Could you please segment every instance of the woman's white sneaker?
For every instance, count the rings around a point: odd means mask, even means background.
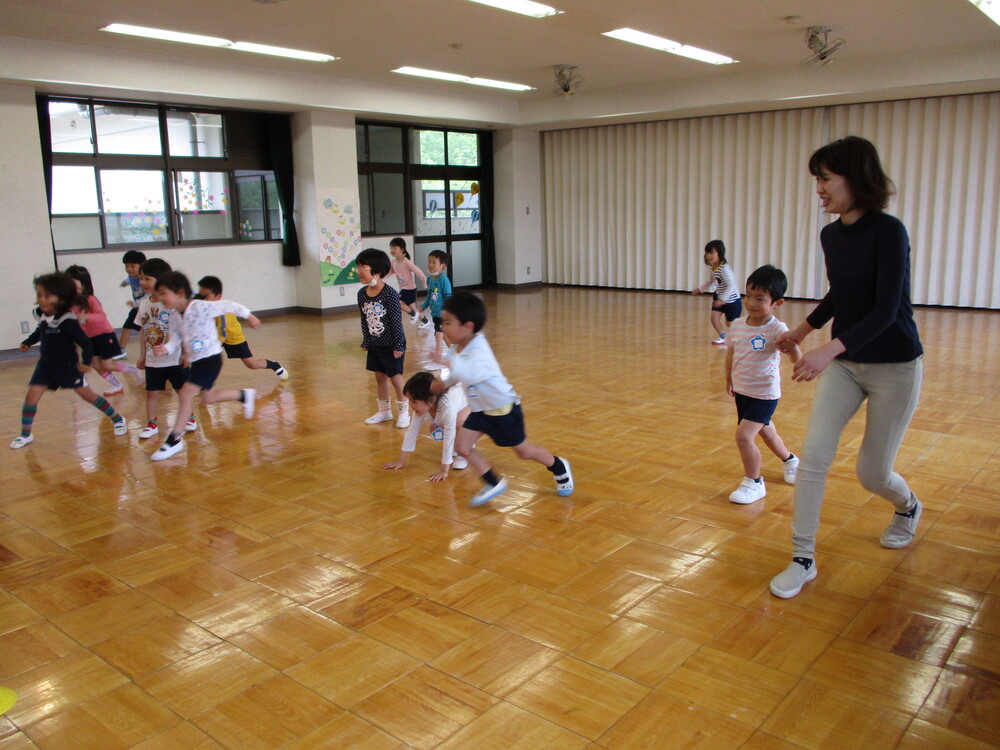
[[[770,584],[770,590],[773,595],[785,599],[794,597],[800,592],[804,584],[816,578],[817,574],[817,568],[814,560],[806,558],[796,557],[784,571],[773,578]]]

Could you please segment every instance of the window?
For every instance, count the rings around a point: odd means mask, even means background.
[[[52,229],[56,251],[65,251],[192,243],[281,240],[282,219],[275,180],[263,142],[261,117],[255,113],[196,110],[158,104],[61,98],[46,99],[52,160]]]

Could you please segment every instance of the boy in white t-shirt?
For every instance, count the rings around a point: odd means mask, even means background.
[[[785,481],[794,485],[799,459],[787,450],[771,419],[780,397],[780,352],[776,345],[779,336],[789,328],[774,316],[773,311],[783,304],[787,283],[786,275],[774,266],[766,265],[754,271],[747,280],[745,303],[747,318],[734,320],[727,338],[726,372],[728,394],[735,398],[739,423],[735,435],[744,468],[744,478],[739,486],[730,496],[730,501],[739,504],[750,504],[764,497],[767,492],[760,472],[761,454],[754,441],[758,433],[769,449],[782,461]],[[794,364],[802,357],[801,351],[797,346],[788,354]]]

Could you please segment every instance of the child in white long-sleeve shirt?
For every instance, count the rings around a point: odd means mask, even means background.
[[[421,430],[426,424],[433,440],[441,445],[441,470],[431,475],[430,481],[444,481],[452,468],[458,470],[466,468],[468,461],[454,452],[455,440],[459,426],[464,422],[469,413],[467,399],[460,385],[452,386],[439,395],[430,391],[435,377],[428,372],[421,372],[412,376],[404,386],[404,393],[408,398],[413,417],[403,439],[402,449],[398,460],[384,464],[382,468],[388,470],[399,470],[405,467],[410,454],[414,451]]]
[[[163,344],[153,347],[154,354],[167,355],[183,344],[184,354],[190,365],[188,379],[179,392],[179,409],[168,438],[152,456],[153,461],[165,460],[184,449],[182,431],[192,413],[194,396],[201,392],[203,401],[208,404],[226,401],[239,401],[243,403],[244,417],[253,418],[256,393],[255,389],[217,390],[214,385],[222,366],[222,345],[217,332],[215,318],[226,313],[233,313],[246,320],[250,328],[258,328],[262,323],[243,305],[228,300],[208,301],[193,299],[190,283],[186,276],[179,272],[169,272],[158,278],[155,288],[165,307],[171,310],[170,331],[179,335],[172,336]]]
[[[449,353],[450,373],[444,381],[434,380],[431,391],[438,394],[459,383],[463,386],[469,403],[470,413],[462,425],[456,440],[457,453],[466,459],[483,478],[484,488],[470,499],[470,506],[479,506],[502,494],[508,487],[507,478],[496,476],[491,465],[475,447],[477,440],[485,433],[499,446],[512,447],[520,458],[534,460],[547,467],[555,479],[558,494],[565,497],[573,493],[574,485],[569,462],[555,456],[543,447],[527,442],[519,396],[504,376],[486,338],[480,331],[486,320],[486,309],[481,299],[471,292],[462,291],[454,294],[445,302],[442,314],[442,328],[451,346]]]

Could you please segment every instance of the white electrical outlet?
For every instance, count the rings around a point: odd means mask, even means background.
[[[531,268],[529,265],[527,268],[527,275],[530,275],[531,273]]]
[[[23,334],[28,334],[29,332],[29,325],[28,321],[21,321],[20,326],[22,335]]]
[[[341,286],[340,289],[340,296],[345,296],[345,290],[343,286]]]

